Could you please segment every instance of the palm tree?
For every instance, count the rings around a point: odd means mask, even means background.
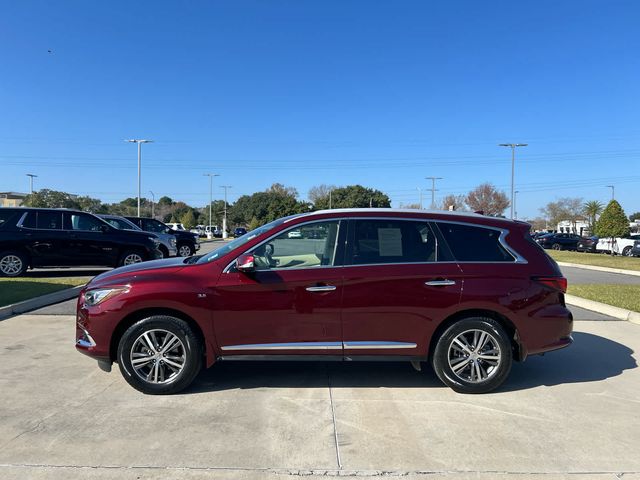
[[[588,217],[589,221],[589,230],[591,234],[593,234],[597,218],[595,218],[603,212],[604,206],[601,202],[596,200],[592,200],[585,203],[583,209],[584,214]]]

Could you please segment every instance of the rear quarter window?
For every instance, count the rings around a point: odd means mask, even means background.
[[[2,211],[2,209],[0,209],[0,228],[4,227],[7,223],[8,224],[11,218],[14,217],[15,213],[14,211]]]
[[[501,232],[498,230],[477,226],[438,222],[436,222],[455,259],[462,262],[514,262],[514,258],[501,244],[499,240]]]

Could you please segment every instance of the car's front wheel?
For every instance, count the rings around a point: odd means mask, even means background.
[[[191,245],[184,243],[186,244],[180,244],[178,247],[178,256],[183,257],[187,257],[192,256],[195,254],[195,250]]]
[[[129,384],[141,392],[149,394],[169,394],[178,392],[189,386],[202,367],[202,349],[198,339],[186,322],[172,316],[155,315],[139,321],[127,329],[120,340],[117,355],[118,361],[122,375]]]
[[[552,249],[558,251],[562,249],[562,246],[560,244],[556,243],[552,245]]]
[[[10,251],[0,252],[0,277],[17,277],[23,274],[27,269],[28,265],[26,256],[20,252]]]
[[[143,262],[145,260],[145,256],[141,252],[133,250],[125,251],[121,256],[119,262],[119,266],[125,266]]]
[[[435,372],[442,382],[457,392],[462,393],[485,393],[493,390],[502,384],[509,374],[512,363],[512,354],[511,343],[504,330],[498,322],[490,318],[474,317],[460,320],[449,327],[439,338],[434,351],[432,362]]]
[[[631,246],[627,246],[623,249],[622,254],[624,256],[632,256],[631,252],[632,248]]]

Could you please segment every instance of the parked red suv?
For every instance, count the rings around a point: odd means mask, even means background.
[[[117,362],[126,381],[142,392],[153,394],[176,393],[189,385],[202,367],[223,360],[331,360],[406,360],[414,363],[430,361],[439,379],[459,393],[481,393],[496,389],[507,377],[513,360],[565,347],[571,343],[572,315],[565,305],[566,280],[555,263],[530,237],[527,223],[471,214],[383,209],[355,209],[322,211],[282,218],[257,229],[205,256],[159,260],[117,269],[95,277],[80,294],[77,311],[77,350],[97,359],[101,368],[110,372],[112,362]],[[303,235],[288,236],[293,229]]]

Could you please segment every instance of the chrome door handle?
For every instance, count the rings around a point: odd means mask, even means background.
[[[306,287],[306,291],[311,292],[327,292],[336,290],[336,286],[330,285],[323,285],[321,286],[312,286]]]
[[[455,281],[446,279],[442,279],[444,280],[437,280],[427,281],[426,280],[425,285],[430,286],[449,286],[454,285],[457,283]]]

